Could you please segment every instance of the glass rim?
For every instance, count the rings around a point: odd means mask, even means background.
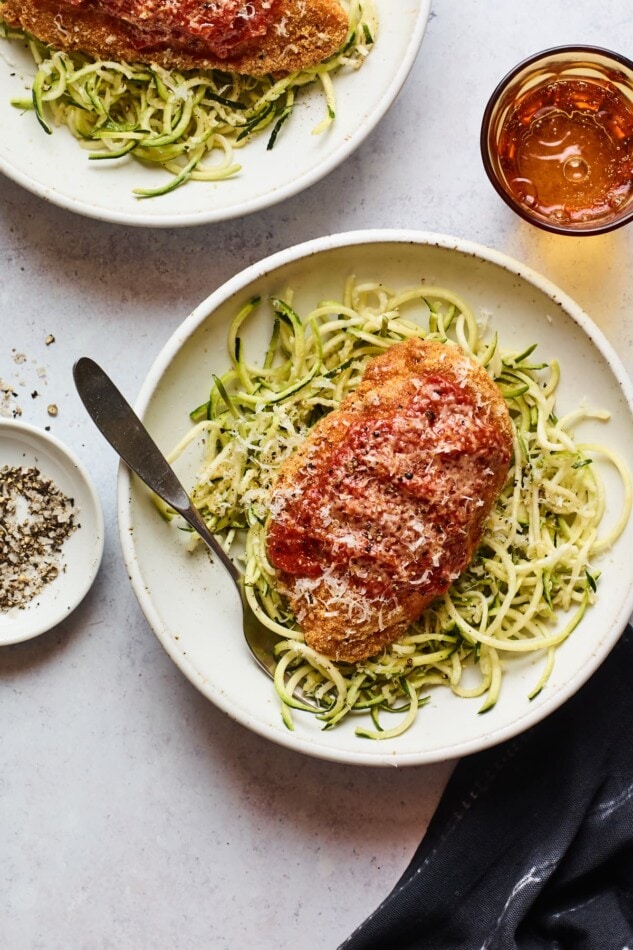
[[[600,46],[577,44],[568,44],[548,48],[533,54],[519,62],[499,81],[489,98],[483,113],[480,134],[480,151],[485,171],[493,187],[509,208],[528,223],[550,232],[567,236],[593,236],[609,232],[623,226],[633,220],[633,198],[630,208],[617,217],[604,221],[574,226],[556,224],[532,214],[515,200],[501,184],[494,170],[489,147],[489,136],[492,116],[498,101],[506,89],[521,72],[543,60],[555,58],[557,55],[578,53],[599,56],[618,64],[631,73],[631,83],[633,88],[633,61],[624,55]]]

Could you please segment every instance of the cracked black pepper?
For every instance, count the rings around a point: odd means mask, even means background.
[[[79,525],[76,520],[77,512],[74,499],[66,497],[51,480],[43,476],[36,467],[4,467],[0,469],[0,610],[25,607],[43,588],[63,571],[62,546]]]

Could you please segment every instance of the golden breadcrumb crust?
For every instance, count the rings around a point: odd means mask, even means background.
[[[442,446],[442,459],[456,457],[448,463],[452,496],[459,495],[459,485],[467,480],[470,510],[466,523],[452,524],[441,503],[431,507],[423,496],[420,510],[409,506],[408,491],[418,473],[427,469],[435,450],[432,446],[408,456],[407,465],[415,464],[415,472],[393,480],[392,514],[406,510],[411,521],[421,509],[423,517],[440,525],[443,543],[435,549],[451,564],[430,571],[428,584],[412,577],[410,585],[399,583],[391,602],[372,601],[371,592],[366,599],[372,609],[355,621],[344,598],[339,604],[333,599],[326,580],[302,581],[301,572],[279,571],[280,581],[300,621],[307,643],[325,656],[340,661],[354,662],[374,655],[404,634],[407,628],[469,563],[482,535],[484,523],[505,482],[512,452],[513,431],[508,409],[497,385],[479,364],[465,356],[459,347],[415,338],[393,346],[370,362],[360,385],[338,408],[317,423],[306,440],[283,464],[272,492],[271,511],[282,510],[281,521],[271,514],[268,527],[268,557],[276,568],[276,550],[282,550],[298,524],[300,531],[306,531],[306,498],[315,479],[332,473],[342,445],[359,419],[370,430],[407,409],[426,380],[445,380],[462,391],[472,407],[474,434],[466,450],[456,449],[461,436],[461,419],[454,430],[455,446]],[[371,476],[366,497],[367,521],[379,519],[382,495],[372,495]],[[337,505],[337,487],[330,488],[326,482],[321,492],[321,511]],[[395,546],[408,528],[406,520],[393,530],[390,542]],[[307,534],[309,546],[316,535],[308,523]],[[351,562],[339,574],[342,579],[354,568]],[[327,553],[322,561],[327,575]],[[365,540],[358,528],[358,540]]]
[[[1,17],[11,26],[20,27],[58,51],[80,51],[100,59],[156,64],[167,69],[187,69],[212,68],[248,75],[286,74],[315,65],[334,53],[345,42],[348,26],[348,16],[337,0],[281,0],[276,23],[284,23],[281,31],[274,24],[264,37],[259,37],[240,49],[239,55],[226,59],[214,59],[196,52],[190,53],[179,48],[173,50],[139,51],[133,45],[125,22],[88,5],[73,6],[54,0],[8,0],[0,8]]]

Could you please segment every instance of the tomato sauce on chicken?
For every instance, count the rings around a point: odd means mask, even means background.
[[[238,46],[264,34],[276,13],[277,0],[180,0],[66,0],[71,6],[98,9],[128,24],[132,31],[130,35],[135,46],[139,49],[146,47],[155,48],[163,44],[173,43],[176,36],[195,38],[202,40],[210,53],[226,58]]]
[[[354,660],[369,655],[399,635],[433,598],[444,592],[468,564],[481,536],[484,522],[505,481],[512,450],[512,430],[507,407],[496,385],[481,367],[454,346],[415,339],[392,347],[370,363],[359,388],[315,427],[302,447],[286,462],[273,489],[266,549],[303,627],[307,642],[329,657]]]

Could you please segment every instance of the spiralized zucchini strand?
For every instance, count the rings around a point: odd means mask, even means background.
[[[312,131],[323,134],[335,120],[336,100],[333,78],[340,72],[360,69],[371,51],[377,34],[377,19],[373,0],[340,0],[349,10],[348,37],[340,50],[316,66],[280,78],[243,76],[218,70],[179,71],[153,66],[96,60],[83,54],[54,51],[24,32],[3,27],[0,8],[0,35],[26,43],[37,67],[32,89],[32,104],[41,127],[51,135],[50,117],[54,125],[67,127],[94,160],[119,159],[127,156],[149,165],[161,167],[171,174],[159,187],[133,189],[138,199],[165,195],[190,180],[211,181],[234,177],[242,168],[233,155],[257,135],[269,130],[268,150],[273,147],[303,88],[317,86],[324,96],[325,116]],[[23,98],[13,104],[24,109]]]
[[[210,528],[225,538],[230,531],[245,536],[244,559],[248,599],[262,621],[279,635],[277,683],[285,724],[292,728],[293,691],[297,686],[320,703],[319,719],[330,729],[351,716],[370,715],[374,728],[360,727],[356,734],[378,740],[396,737],[410,727],[428,696],[421,695],[431,685],[443,685],[460,698],[483,697],[480,713],[493,708],[503,688],[503,671],[516,655],[542,653],[545,662],[529,698],[545,688],[553,667],[556,648],[569,637],[595,598],[599,574],[590,559],[611,546],[623,530],[631,512],[632,486],[628,468],[609,447],[575,441],[574,428],[585,419],[607,419],[601,410],[579,409],[558,421],[554,411],[560,366],[533,361],[534,345],[521,353],[504,351],[496,337],[486,338],[467,304],[447,288],[425,286],[397,292],[377,283],[347,280],[340,301],[325,300],[301,320],[290,292],[267,301],[249,300],[234,319],[229,332],[227,371],[210,384],[210,398],[191,412],[192,422],[204,430],[204,459],[193,495]],[[358,385],[368,360],[390,346],[411,336],[444,341],[483,363],[505,394],[514,427],[514,454],[505,486],[487,521],[482,541],[471,563],[446,594],[435,601],[401,639],[374,658],[355,664],[332,663],[309,648],[276,582],[275,572],[266,558],[265,529],[271,490],[280,466],[322,416],[333,409]],[[603,537],[597,534],[606,503],[599,465],[605,458],[623,482],[621,515]],[[252,315],[266,306],[272,313],[269,344],[262,363],[248,360],[242,336]],[[396,726],[383,728],[380,714],[400,712]],[[194,429],[175,451],[183,452],[201,430]]]

